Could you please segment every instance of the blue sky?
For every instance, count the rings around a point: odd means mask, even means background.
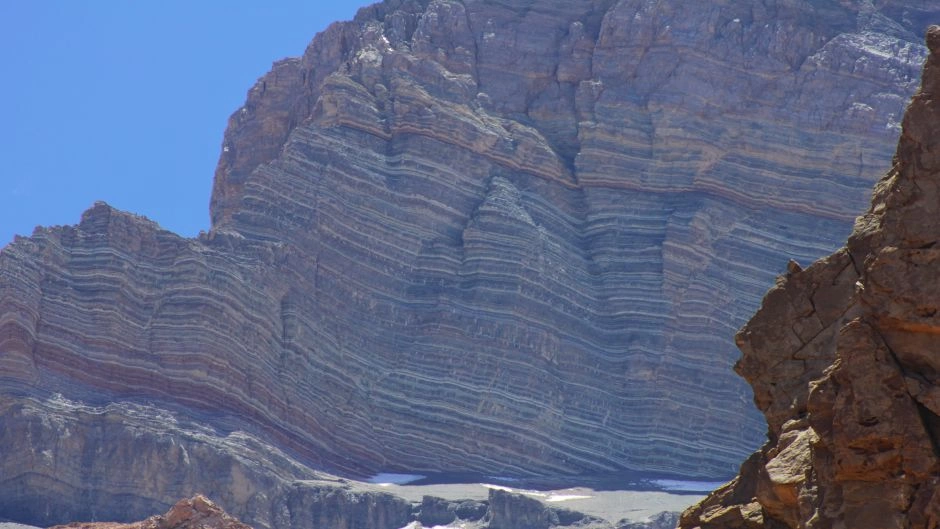
[[[351,19],[358,8],[374,2],[361,0],[265,2],[244,0],[152,1],[87,0],[33,1],[0,1],[0,99],[4,126],[0,127],[0,247],[12,240],[14,234],[29,235],[36,225],[74,224],[95,200],[105,200],[116,207],[144,215],[182,235],[191,236],[208,227],[208,205],[212,179],[227,118],[242,104],[248,89],[279,58],[300,55],[314,35],[334,21]]]

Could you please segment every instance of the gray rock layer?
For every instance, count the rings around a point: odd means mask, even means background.
[[[350,529],[398,529],[412,520],[412,504],[390,494],[356,490],[344,481],[310,471],[264,440],[241,432],[224,432],[180,418],[158,406],[115,403],[103,407],[89,406],[57,395],[47,399],[4,399],[0,404],[0,444],[9,455],[0,460],[0,473],[3,477],[0,511],[4,518],[25,521],[44,526],[77,521],[131,521],[159,513],[175,503],[180,495],[198,490],[230,508],[231,514],[250,520],[256,529],[284,529],[304,527],[344,527]]]
[[[843,241],[876,173],[888,164],[903,105],[912,91],[925,50],[917,35],[940,11],[924,2],[727,2],[610,0],[515,2],[389,0],[319,34],[301,58],[281,61],[249,91],[247,103],[231,117],[215,179],[211,232],[194,240],[180,238],[143,219],[97,203],[76,226],[40,229],[0,252],[0,392],[10,407],[28,396],[46,400],[53,392],[89,406],[146,402],[222,432],[246,431],[308,467],[363,474],[379,471],[465,471],[497,475],[573,475],[630,470],[704,477],[726,477],[760,441],[763,427],[746,386],[731,375],[733,331],[746,319],[786,258],[809,261]],[[80,472],[48,477],[31,492],[58,506],[118,489],[166,505],[193,492],[142,483],[141,469],[96,456]],[[17,452],[3,450],[0,496],[18,487]],[[180,488],[221,487],[229,477],[209,475],[191,482],[168,476]],[[117,440],[103,436],[93,450],[122,450]],[[86,476],[98,476],[99,488],[86,488]]]

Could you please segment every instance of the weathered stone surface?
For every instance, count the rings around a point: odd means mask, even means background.
[[[940,260],[934,247],[940,239],[938,218],[940,174],[940,26],[932,26],[926,35],[930,52],[923,70],[922,85],[907,108],[893,168],[876,186],[870,210],[858,219],[847,247],[803,270],[791,270],[767,296],[759,312],[737,335],[743,354],[738,370],[752,385],[770,427],[768,443],[744,465],[738,478],[683,514],[679,527],[932,528],[940,525],[940,460],[939,369],[937,345]],[[739,515],[747,509],[756,514],[751,523]],[[736,513],[731,518],[718,520],[714,513]]]
[[[568,527],[573,526],[589,529],[612,529],[612,525],[606,521],[567,509],[550,507],[538,500],[524,495],[500,490],[491,490],[489,497],[489,506],[486,520],[488,529],[548,529],[554,527]]]
[[[663,512],[651,517],[648,521],[640,522],[622,522],[617,524],[617,529],[674,529],[679,519],[678,513],[667,512]]]
[[[55,396],[46,400],[0,398],[0,441],[5,453],[16,454],[0,460],[4,494],[0,495],[0,509],[5,518],[51,524],[82,520],[131,520],[144,518],[156,511],[169,508],[182,494],[198,490],[219,502],[240,519],[251,519],[254,527],[286,529],[296,527],[400,528],[411,520],[412,504],[390,494],[359,491],[334,477],[313,472],[264,439],[239,431],[219,431],[152,405],[112,404],[102,407],[90,406]]]
[[[854,2],[518,1],[388,0],[317,36],[301,58],[279,62],[249,93],[247,102],[230,119],[215,180],[211,232],[193,241],[180,238],[143,219],[98,203],[75,226],[40,229],[0,252],[0,392],[11,404],[56,394],[90,408],[147,404],[219,432],[244,432],[285,453],[300,466],[362,475],[378,471],[466,471],[497,475],[571,476],[631,470],[709,477],[729,475],[738,460],[757,445],[762,430],[747,388],[727,372],[734,356],[727,343],[787,256],[805,262],[829,250],[843,238],[876,170],[887,165],[902,106],[913,88],[924,49],[914,35],[939,9],[914,0],[876,6]],[[227,473],[154,480],[112,477],[108,454],[128,449],[107,435],[89,434],[87,466],[60,475],[45,466],[32,491],[50,510],[30,514],[43,523],[58,509],[95,505],[120,492],[164,508],[175,498],[236,483]],[[780,362],[794,378],[776,387],[758,384],[757,401],[777,425],[808,405],[796,381],[832,362],[802,345],[835,339],[848,305],[823,297],[808,304],[783,284],[780,295],[798,322],[778,336],[796,354]],[[818,285],[810,272],[792,274],[806,292],[854,289],[853,248]],[[18,452],[3,450],[0,457],[14,472],[0,476],[0,496],[19,494]],[[282,520],[260,507],[243,519],[258,527],[281,526]],[[760,378],[767,371],[745,358],[741,371]],[[214,469],[226,455],[206,452],[204,465]],[[262,491],[264,469],[246,488]],[[760,348],[759,338],[744,338],[745,347]]]
[[[154,516],[142,521],[128,524],[112,522],[75,522],[65,525],[56,526],[51,529],[251,529],[251,527],[230,516],[214,503],[202,495],[197,495],[189,499],[179,500],[168,512],[161,516]]]
[[[423,525],[429,527],[447,525],[459,518],[455,512],[455,506],[444,499],[430,496],[425,496],[421,502],[420,509],[416,518]]]

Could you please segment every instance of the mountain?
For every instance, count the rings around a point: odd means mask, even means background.
[[[892,169],[877,183],[868,213],[858,218],[847,245],[804,270],[794,268],[767,294],[759,311],[736,337],[743,356],[736,369],[754,388],[757,403],[766,417],[769,429],[768,442],[742,466],[740,476],[683,515],[681,527],[748,528],[928,528],[940,525],[940,493],[938,449],[940,438],[940,368],[938,362],[938,278],[940,274],[940,223],[938,217],[940,170],[940,26],[932,26],[926,36],[931,53],[924,66],[922,85],[908,106]]]
[[[926,50],[918,37],[940,8],[928,2],[736,1],[713,3],[673,0],[520,1],[388,0],[318,34],[301,58],[276,62],[230,119],[214,183],[211,231],[186,240],[138,216],[95,203],[76,226],[40,228],[0,252],[0,439],[0,516],[44,525],[79,519],[141,519],[199,490],[254,527],[287,527],[307,522],[313,504],[354,505],[365,527],[378,527],[410,508],[387,496],[349,496],[321,483],[323,471],[361,477],[380,471],[568,478],[633,472],[691,478],[727,477],[761,441],[763,426],[746,385],[733,376],[731,338],[788,258],[808,263],[842,242],[877,173],[890,164],[890,149]]]

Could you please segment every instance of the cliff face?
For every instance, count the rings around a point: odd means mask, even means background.
[[[246,519],[257,526],[279,525],[277,496],[306,501],[302,493],[268,493],[266,480],[304,480],[315,468],[354,473],[468,471],[497,475],[576,475],[627,469],[695,476],[724,476],[759,443],[762,428],[746,386],[727,373],[735,355],[726,344],[786,258],[810,261],[842,240],[876,173],[890,163],[888,150],[925,50],[915,36],[940,9],[923,2],[724,2],[605,0],[589,2],[386,1],[317,36],[301,58],[278,62],[230,119],[215,180],[211,232],[195,240],[182,239],[139,217],[97,203],[76,226],[40,229],[0,252],[0,400],[4,434],[25,451],[44,435],[48,442],[24,467],[17,451],[1,450],[0,498],[44,498],[49,509],[30,514],[41,524],[103,515],[113,495],[126,494],[161,508],[193,491],[239,483],[246,505],[264,505]],[[152,466],[117,465],[135,432],[96,427],[84,433],[89,443],[65,442],[61,423],[22,419],[22,408],[53,409],[60,398],[132,424],[135,406],[205,428],[166,434],[201,442],[205,475],[156,457]],[[281,452],[295,463],[255,461],[244,479],[223,440],[242,432]],[[144,483],[140,476],[164,472],[168,480]]]
[[[870,210],[859,218],[845,248],[801,271],[795,267],[765,297],[761,309],[736,337],[743,356],[736,369],[753,386],[757,402],[769,424],[769,440],[742,468],[740,476],[683,515],[681,527],[722,528],[746,527],[869,528],[933,528],[940,525],[940,363],[937,279],[940,275],[940,216],[940,26],[933,26],[926,36],[930,54],[924,67],[922,85],[907,110],[892,170],[876,185]]]
[[[108,520],[129,521],[141,519],[170,508],[181,497],[200,492],[217,501],[232,514],[258,528],[343,527],[366,529],[397,529],[406,525],[412,517],[413,506],[407,501],[387,493],[358,490],[337,478],[320,474],[291,458],[270,440],[241,431],[224,431],[202,424],[209,422],[204,415],[194,421],[155,406],[122,402],[96,407],[57,395],[45,400],[31,398],[5,399],[0,410],[0,440],[5,452],[0,469],[4,479],[0,507],[3,518],[41,525],[79,521]]]

